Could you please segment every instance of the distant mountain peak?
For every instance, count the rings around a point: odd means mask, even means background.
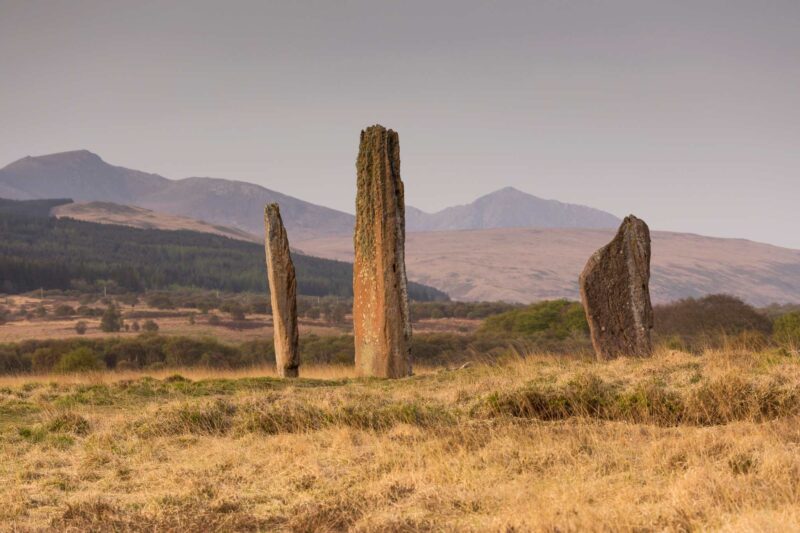
[[[506,186],[489,193],[484,196],[489,196],[499,194],[513,193],[520,194],[528,195],[530,194],[516,188],[512,186]]]
[[[426,231],[536,227],[543,228],[616,228],[621,220],[612,214],[589,207],[575,204],[569,204],[541,198],[511,186],[507,186],[481,196],[469,204],[453,206],[431,214],[411,207],[407,209],[407,224],[409,231]]]
[[[73,150],[38,156],[28,156],[12,164],[18,163],[24,161],[31,161],[49,164],[62,164],[88,162],[104,162],[100,156],[86,149]]]

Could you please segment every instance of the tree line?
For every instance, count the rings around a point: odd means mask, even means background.
[[[41,289],[73,289],[95,285],[99,282],[110,282],[126,291],[135,292],[183,287],[202,288],[232,292],[266,292],[267,288],[263,247],[257,244],[194,231],[146,229],[94,223],[49,216],[50,208],[68,201],[61,200],[13,201],[0,199],[0,292],[12,294]],[[312,257],[294,253],[293,257],[297,272],[299,293],[304,295],[352,297],[352,264]],[[431,287],[409,283],[409,296],[417,300],[446,300],[447,295]]]

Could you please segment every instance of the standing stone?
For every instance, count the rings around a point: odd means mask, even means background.
[[[395,378],[412,375],[410,351],[411,329],[408,317],[407,281],[404,258],[405,226],[404,187],[400,177],[399,134],[376,124],[361,132],[357,169],[356,225],[354,239],[355,252],[353,289],[354,293],[353,314],[356,370],[359,375]]]
[[[625,218],[613,240],[592,255],[580,276],[580,291],[590,330],[593,345],[598,359],[605,360],[623,356],[649,356],[652,352],[650,332],[653,326],[653,315],[649,292],[650,264],[651,252],[649,228],[644,221],[632,215]]]
[[[286,231],[282,221],[278,204],[272,203],[265,207],[265,249],[273,319],[275,354],[278,374],[282,377],[297,377],[299,364],[296,292],[296,278]]]

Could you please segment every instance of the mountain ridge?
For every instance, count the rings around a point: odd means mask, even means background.
[[[77,203],[98,201],[135,206],[179,216],[202,220],[259,235],[263,234],[263,208],[265,203],[280,202],[285,223],[291,239],[306,239],[325,236],[351,234],[356,219],[351,214],[311,203],[253,183],[212,177],[192,177],[172,179],[156,174],[109,164],[94,152],[83,149],[36,156],[26,156],[0,169],[0,197],[20,200],[59,197],[71,198]],[[421,231],[507,227],[612,227],[620,222],[615,216],[591,207],[542,199],[509,186],[482,196],[468,204],[452,206],[435,213],[428,213],[408,205],[406,211],[408,232]]]
[[[255,184],[219,178],[192,177],[175,180],[158,175],[109,164],[99,156],[87,150],[76,150],[40,156],[22,158],[0,169],[0,191],[5,191],[11,199],[21,200],[60,197],[72,198],[76,202],[102,201],[135,206],[185,217],[198,218],[258,235],[263,234],[263,208],[266,203],[280,202],[288,232],[295,238],[352,232],[354,216],[313,204]]]

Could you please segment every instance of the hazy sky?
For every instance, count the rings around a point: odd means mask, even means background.
[[[632,212],[649,221],[651,228],[750,238],[800,249],[800,0],[682,0],[473,2],[467,1],[319,1],[72,1],[0,0],[0,166],[20,157],[81,148],[91,149],[109,162],[171,177],[208,176],[247,180],[313,202],[352,212],[359,129],[377,122],[399,131],[407,203],[429,211],[468,201],[507,184],[539,196],[590,205],[621,216]]]

